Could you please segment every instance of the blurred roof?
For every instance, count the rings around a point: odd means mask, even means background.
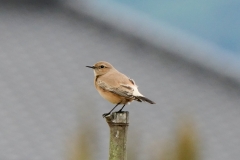
[[[240,22],[238,18],[240,6],[238,1],[215,2],[217,0],[205,1],[184,1],[186,2],[158,1],[153,0],[147,1],[138,1],[132,0],[128,1],[110,0],[94,0],[84,1],[77,0],[73,1],[69,1],[68,6],[77,11],[83,13],[122,31],[128,34],[139,38],[157,47],[177,56],[215,72],[221,75],[231,78],[240,83],[240,54],[238,45],[240,41],[239,37],[240,31],[239,33]]]

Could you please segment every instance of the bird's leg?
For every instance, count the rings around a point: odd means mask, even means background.
[[[105,113],[102,115],[103,117],[104,118],[110,114],[111,114],[111,113],[121,102],[117,104],[110,112],[106,113]]]
[[[127,104],[122,105],[124,106],[116,113],[122,112],[122,110],[125,106]]]

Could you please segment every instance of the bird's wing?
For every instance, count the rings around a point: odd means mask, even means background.
[[[98,80],[97,83],[98,86],[103,89],[111,92],[120,96],[128,98],[133,98],[133,95],[134,89],[129,85],[119,83],[118,85],[114,85],[114,84],[113,82],[111,86],[110,84],[102,80]]]
[[[129,78],[129,80],[132,84],[137,86],[134,80]]]

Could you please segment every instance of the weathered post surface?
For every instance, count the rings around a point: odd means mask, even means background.
[[[127,140],[127,132],[129,123],[129,112],[125,111],[119,113],[115,112],[114,112],[105,118],[110,128],[110,138],[109,155],[109,160],[127,160],[126,146]]]

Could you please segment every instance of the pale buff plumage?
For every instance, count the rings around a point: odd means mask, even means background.
[[[100,61],[101,62],[97,62],[94,66],[85,66],[94,69],[94,76],[95,74],[94,83],[96,88],[100,95],[107,100],[112,103],[117,105],[108,113],[102,115],[104,116],[104,117],[110,114],[114,108],[116,108],[118,104],[123,104],[123,107],[118,111],[121,112],[125,105],[130,102],[134,100],[138,101],[140,102],[145,101],[151,104],[155,104],[155,103],[142,95],[138,90],[137,86],[134,81],[118,71],[109,63],[108,62]]]

